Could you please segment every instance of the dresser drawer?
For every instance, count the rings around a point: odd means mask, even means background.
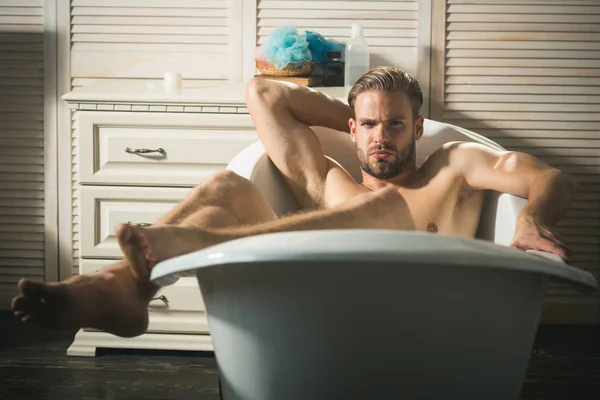
[[[156,299],[149,304],[149,309],[153,311],[205,311],[205,307],[203,301],[198,283],[196,277],[181,277],[175,284],[161,288],[155,297]],[[115,262],[115,260],[107,259],[81,259],[80,274],[87,274],[93,273]],[[165,300],[159,299],[160,296],[164,296]]]
[[[195,186],[214,173],[225,169],[230,160],[239,152],[259,139],[249,114],[188,114],[107,112],[81,111],[77,113],[79,184],[113,184],[175,186]]]
[[[185,277],[179,279],[175,284],[161,288],[149,305],[149,323],[148,332],[165,332],[208,333],[208,324],[203,301],[197,280],[192,277]],[[95,272],[115,261],[108,259],[81,259],[80,264],[80,273],[87,274]]]
[[[111,258],[118,259],[123,257],[115,235],[115,228],[118,224],[130,222],[134,223],[153,224],[188,195],[191,188],[167,188],[125,187],[79,186],[79,203],[82,222],[80,226],[80,257],[85,258]]]

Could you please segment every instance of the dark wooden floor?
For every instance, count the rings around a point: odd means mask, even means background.
[[[104,351],[96,358],[67,357],[65,353],[73,338],[74,332],[52,332],[23,326],[8,313],[0,311],[0,399],[55,400],[74,399],[85,400],[105,400],[177,399],[218,400],[218,374],[213,353],[181,352]],[[542,326],[539,330],[526,381],[523,390],[523,399],[600,400],[600,326]]]

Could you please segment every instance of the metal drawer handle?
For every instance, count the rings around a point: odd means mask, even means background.
[[[147,227],[153,225],[150,223],[134,223],[130,221],[125,222],[129,225],[135,225],[141,227]]]
[[[164,156],[166,156],[166,152],[163,148],[159,148],[155,150],[149,149],[132,149],[128,147],[126,147],[125,151],[130,154],[142,154],[159,153]]]
[[[164,306],[169,306],[169,301],[167,297],[163,295],[160,296],[155,298],[150,299],[152,300],[151,301],[159,300],[163,302],[166,305]]]

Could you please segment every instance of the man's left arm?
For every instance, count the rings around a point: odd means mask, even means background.
[[[572,203],[576,188],[575,180],[565,173],[544,163],[535,157],[528,154],[517,152],[499,152],[482,145],[471,143],[450,144],[450,163],[462,173],[465,185],[470,188],[481,190],[493,190],[526,198],[528,201],[518,216],[515,233],[511,246],[523,249],[532,249],[553,252],[568,261],[569,252],[564,242],[551,228],[566,214]]]

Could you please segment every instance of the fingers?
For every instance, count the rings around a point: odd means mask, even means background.
[[[564,240],[556,233],[549,230],[545,230],[540,233],[541,236],[556,243],[558,245],[566,248],[567,246]]]
[[[542,235],[543,239],[545,239],[545,243],[549,243],[548,246],[554,247],[561,250],[558,250],[563,252],[563,256],[555,251],[549,251],[561,256],[564,260],[568,261],[571,255],[567,245],[561,238],[556,235],[552,234],[548,236]],[[550,250],[545,250],[548,251]]]
[[[567,261],[569,260],[569,256],[567,248],[560,245],[550,240],[546,239],[541,239],[538,250],[546,251],[560,256],[563,260]]]
[[[511,247],[515,247],[524,250],[537,250],[549,252],[557,255],[564,259],[565,261],[569,261],[570,257],[570,252],[566,246],[562,243],[558,243],[550,239],[543,236],[538,236],[540,237],[526,239],[524,238],[519,238],[515,240],[511,243]]]

